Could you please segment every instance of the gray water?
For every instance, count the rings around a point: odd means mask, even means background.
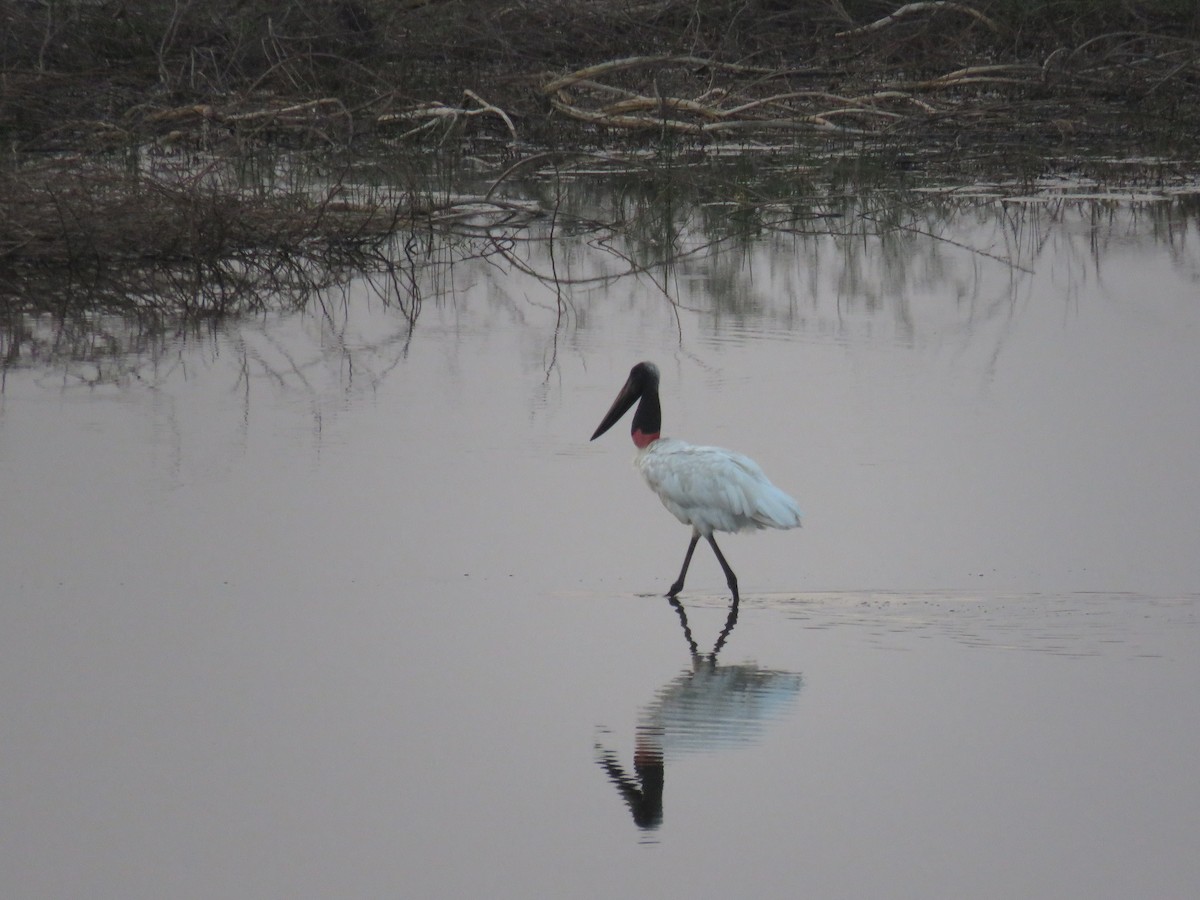
[[[508,234],[483,218],[422,262],[420,306],[387,304],[364,278],[308,307],[142,340],[131,322],[99,321],[88,351],[60,352],[67,339],[51,321],[31,322],[35,338],[5,369],[0,404],[0,714],[0,893],[13,898],[818,896],[823,897],[1185,897],[1200,883],[1200,706],[1200,403],[1200,244],[1194,210],[1171,195],[1076,197],[988,189],[949,204],[934,195],[893,230],[838,223],[724,238],[719,208],[692,209],[667,237],[556,231],[552,222]],[[677,573],[689,536],[631,469],[627,423],[587,441],[633,363],[647,358],[661,367],[665,434],[747,452],[806,510],[803,529],[722,539],[743,594],[736,622],[716,560],[701,546],[676,609],[662,595]],[[631,262],[671,261],[631,275]]]

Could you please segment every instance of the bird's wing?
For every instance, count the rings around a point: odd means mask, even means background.
[[[712,530],[729,531],[767,527],[793,527],[799,524],[799,510],[793,500],[773,485],[754,461],[743,455],[723,448],[693,445],[669,439],[654,443],[639,459],[638,465],[648,483],[669,510],[684,523],[693,525],[703,534],[711,534]]]

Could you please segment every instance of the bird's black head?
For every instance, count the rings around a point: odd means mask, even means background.
[[[629,381],[637,381],[643,385],[643,389],[652,386],[657,389],[660,379],[660,375],[658,367],[652,362],[648,361],[642,361],[633,366],[630,372]]]
[[[633,366],[626,382],[607,413],[590,439],[594,440],[612,427],[637,400],[642,399],[633,421],[633,431],[657,435],[661,425],[661,414],[658,398],[659,370],[653,362],[643,361]]]

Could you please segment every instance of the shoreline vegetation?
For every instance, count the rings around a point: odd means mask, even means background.
[[[904,3],[893,0],[246,0],[177,0],[164,4],[106,0],[0,0],[0,133],[16,152],[93,151],[152,141],[213,147],[223,142],[284,141],[314,146],[337,146],[373,136],[402,142],[468,136],[474,131],[541,148],[594,147],[625,140],[655,141],[666,131],[697,138],[744,137],[807,131],[916,137],[952,129],[968,142],[1071,144],[1074,137],[1092,143],[1138,128],[1163,147],[1196,137],[1196,95],[1200,90],[1200,6],[1190,0],[944,0]]]
[[[1200,6],[1192,0],[600,0],[179,0],[163,4],[116,0],[0,0],[0,131],[7,152],[0,170],[0,332],[10,333],[19,316],[76,312],[224,314],[256,308],[265,293],[302,298],[360,270],[393,272],[392,294],[416,308],[415,281],[382,249],[385,242],[482,215],[509,226],[540,214],[504,198],[503,181],[617,158],[660,175],[663,156],[767,152],[821,160],[870,159],[883,175],[914,172],[947,179],[1032,178],[1093,159],[1148,159],[1144,171],[1119,177],[1152,181],[1166,171],[1195,177],[1200,143]],[[471,165],[492,185],[477,197],[457,198],[452,174]],[[745,205],[745,178],[712,187]]]

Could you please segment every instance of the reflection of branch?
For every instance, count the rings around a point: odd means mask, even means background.
[[[546,369],[546,379],[548,380],[557,360],[558,343],[565,305],[563,286],[558,276],[555,254],[554,234],[561,200],[561,193],[559,193],[551,216],[547,244],[556,301],[556,315],[552,341],[551,357]]]
[[[1010,257],[1004,257],[990,252],[932,232],[915,226],[903,224],[889,226],[897,230],[907,232],[930,238],[937,241],[1001,263],[1008,267],[1022,272],[1026,274],[1032,274],[1033,270],[1022,265]],[[867,221],[879,222],[876,218],[868,214],[863,214],[862,218]]]
[[[498,175],[482,198],[482,202],[488,202],[499,187],[516,173],[545,162],[569,159],[589,159],[607,163],[619,162],[623,165],[630,165],[630,161],[617,154],[569,150],[567,151],[546,151],[523,157],[510,165]],[[649,170],[649,166],[642,164],[640,169]],[[556,172],[559,164],[554,162]]]

